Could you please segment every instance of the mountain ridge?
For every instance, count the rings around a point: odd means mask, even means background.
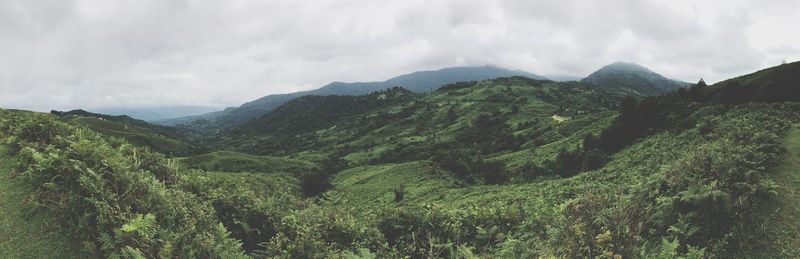
[[[223,110],[196,116],[191,116],[156,122],[157,124],[174,126],[190,124],[195,128],[199,127],[206,129],[217,130],[242,124],[247,121],[264,115],[291,100],[302,96],[313,95],[355,95],[366,94],[399,86],[415,92],[433,91],[447,84],[466,81],[473,81],[513,76],[523,76],[535,79],[545,80],[548,78],[520,70],[512,70],[490,65],[482,66],[449,67],[436,70],[430,70],[418,71],[398,76],[380,82],[361,82],[347,83],[335,81],[325,85],[317,89],[292,93],[267,95],[243,104],[238,107],[231,107]]]
[[[637,93],[644,96],[651,96],[663,94],[690,86],[689,83],[667,78],[643,66],[634,63],[618,61],[602,67],[581,80],[581,82],[594,84],[600,87],[613,88],[629,88],[633,90]]]

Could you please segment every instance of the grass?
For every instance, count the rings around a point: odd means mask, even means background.
[[[237,152],[227,151],[220,151],[178,159],[188,167],[210,171],[237,172],[277,173],[303,174],[318,169],[318,166],[312,163],[300,160],[278,157],[251,155]]]
[[[763,223],[759,229],[765,237],[761,241],[766,241],[767,245],[758,248],[751,257],[768,258],[800,258],[800,124],[795,124],[790,130],[784,142],[786,152],[781,162],[773,171],[773,179],[780,187],[778,191],[779,195],[776,204],[771,204],[765,212],[764,219],[758,220]]]
[[[434,163],[426,161],[418,161],[400,164],[386,164],[374,166],[363,166],[346,170],[336,175],[332,180],[333,190],[329,195],[343,200],[351,206],[362,206],[371,207],[394,204],[395,194],[395,189],[402,189],[404,194],[403,203],[412,203],[426,196],[448,189],[460,187],[461,183],[445,171],[441,169]]]
[[[57,230],[52,214],[48,211],[40,210],[34,210],[30,204],[25,204],[31,191],[30,185],[20,177],[13,177],[14,158],[8,155],[5,147],[0,146],[0,258],[80,258],[80,246],[64,233]]]
[[[79,117],[69,120],[74,124],[86,126],[93,130],[109,136],[123,138],[133,144],[141,146],[147,146],[151,148],[155,151],[169,155],[176,154],[176,155],[189,153],[192,148],[190,145],[155,131],[149,128],[136,125],[130,125],[125,123],[100,119],[91,117]]]

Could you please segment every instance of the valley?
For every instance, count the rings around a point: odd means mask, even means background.
[[[51,224],[63,226],[63,241],[31,241],[35,244],[48,243],[85,257],[316,258],[516,258],[558,257],[575,258],[665,258],[800,257],[796,248],[798,205],[796,182],[798,126],[800,122],[799,63],[786,64],[706,86],[673,81],[635,64],[613,63],[584,80],[559,82],[517,75],[451,82],[429,91],[397,85],[350,94],[297,96],[243,117],[231,118],[232,110],[198,120],[188,119],[165,127],[123,116],[111,116],[81,111],[42,113],[0,109],[0,136],[5,154],[3,175],[16,175],[0,188],[33,187],[2,198],[11,202],[29,197],[41,221],[4,221],[4,225],[25,224],[33,234]],[[70,241],[80,240],[79,250]],[[6,225],[0,233],[11,233]]]

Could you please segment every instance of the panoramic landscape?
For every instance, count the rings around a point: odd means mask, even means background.
[[[0,103],[0,258],[800,258],[800,40],[794,33],[800,2],[646,1],[607,0],[588,3],[580,1],[459,1],[374,3],[370,1],[304,3],[288,1],[202,3],[191,1],[49,1],[0,3]]]

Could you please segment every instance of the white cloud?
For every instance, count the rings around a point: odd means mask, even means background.
[[[754,0],[712,1],[671,0],[541,1],[511,0],[374,1],[360,0],[336,1],[200,1],[178,0],[97,1],[9,1],[0,1],[0,89],[0,106],[43,110],[86,107],[185,105],[237,105],[264,95],[310,89],[332,81],[358,81],[381,80],[401,73],[458,65],[478,65],[491,64],[543,74],[586,75],[601,66],[617,60],[637,62],[667,76],[689,81],[702,77],[715,81],[800,58],[800,36],[793,32],[800,21],[800,2],[788,0],[763,2]]]

